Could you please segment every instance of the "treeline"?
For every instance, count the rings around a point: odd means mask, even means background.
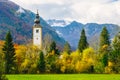
[[[31,44],[25,45],[21,45],[13,44],[12,37],[9,31],[7,35],[6,34],[6,38],[5,42],[0,41],[0,57],[1,63],[0,69],[7,74],[12,74],[16,73],[21,74],[25,74],[32,73],[30,74],[52,73],[120,73],[120,33],[116,34],[116,35],[113,40],[110,41],[109,34],[106,28],[107,27],[104,27],[101,32],[99,41],[99,49],[97,50],[95,50],[91,47],[87,41],[87,39],[84,28],[83,30],[82,30],[77,50],[73,51],[72,51],[70,46],[68,42],[64,45],[64,47],[63,51],[60,51],[57,47],[56,43],[53,41],[49,35],[49,34],[46,35],[43,40],[44,44],[43,45],[43,49],[41,50],[35,46],[29,45]]]

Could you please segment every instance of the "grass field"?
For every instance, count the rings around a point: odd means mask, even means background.
[[[120,74],[47,74],[43,75],[7,75],[8,79],[11,80],[120,80]]]

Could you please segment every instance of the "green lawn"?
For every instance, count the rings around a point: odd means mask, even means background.
[[[8,79],[11,80],[120,80],[120,74],[47,74],[43,75],[7,75]]]

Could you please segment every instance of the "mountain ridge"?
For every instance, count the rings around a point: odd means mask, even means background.
[[[78,42],[80,38],[80,34],[83,28],[85,29],[87,38],[88,41],[91,46],[96,47],[92,45],[96,45],[94,44],[99,45],[99,37],[100,33],[102,30],[102,28],[106,26],[108,30],[110,35],[110,39],[111,39],[120,31],[120,27],[118,25],[114,24],[105,24],[91,23],[82,24],[82,23],[76,21],[72,21],[71,23],[63,27],[64,26],[60,27],[62,26],[57,27],[59,26],[55,27],[57,26],[52,26],[61,37],[62,37],[67,41],[68,41],[73,48],[74,49],[78,48],[77,47]]]

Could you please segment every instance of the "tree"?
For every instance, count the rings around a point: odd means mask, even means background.
[[[87,48],[89,44],[88,45],[87,39],[85,34],[85,30],[83,29],[81,33],[80,39],[78,45],[78,49],[80,52],[84,52],[82,51]]]
[[[108,31],[106,27],[104,27],[101,32],[100,37],[100,41],[99,46],[100,44],[99,48],[100,54],[99,53],[100,57],[100,60],[101,64],[103,67],[104,70],[107,65],[108,67],[108,59],[109,55],[108,57],[110,50],[110,46],[109,35]],[[102,67],[101,66],[101,68],[102,68]]]
[[[54,52],[55,54],[59,55],[59,51],[56,47],[56,44],[54,40],[50,45],[49,53],[50,53]]]
[[[120,31],[115,37],[113,41],[112,46],[113,50],[115,50],[119,52],[120,52]]]
[[[33,46],[29,44],[26,46],[23,45],[22,47],[22,45],[18,47],[19,49],[18,51],[17,49],[16,52],[17,62],[18,60],[17,64],[19,67],[18,68],[21,73],[32,73],[32,74],[37,72],[37,66],[39,58],[39,48],[35,46]],[[19,50],[20,50],[20,52],[19,53]],[[21,53],[22,54],[18,54],[20,53]],[[21,57],[18,57],[19,56]]]
[[[69,55],[71,51],[71,47],[69,43],[67,41],[64,46],[64,51],[68,53]]]
[[[5,75],[3,75],[0,71],[0,80],[8,80]]]
[[[107,30],[105,26],[102,30],[101,34],[100,35],[100,48],[99,46],[100,50],[101,50],[104,45],[108,45],[109,46],[110,45],[109,36],[108,30]]]
[[[56,43],[53,41],[50,45],[48,53],[46,56],[46,70],[47,72],[51,72],[55,73],[59,70],[56,68],[56,61],[58,58],[59,53],[60,53],[56,46]]]
[[[15,55],[15,51],[13,43],[12,38],[10,31],[9,31],[6,36],[5,43],[3,46],[3,52],[5,56],[5,73],[10,74],[11,73],[15,73],[15,69],[17,68],[15,68],[16,64],[15,62],[16,58]]]
[[[4,70],[4,63],[3,56],[0,52],[0,80],[8,80],[4,74],[3,76]]]
[[[107,66],[108,62],[108,54],[109,50],[108,50],[110,45],[109,36],[108,30],[107,30],[105,26],[102,30],[101,34],[100,35],[100,52],[103,53],[101,61],[102,61],[104,67]]]
[[[109,59],[112,64],[113,62],[113,65],[111,66],[114,72],[116,73],[120,73],[120,33],[118,33],[113,40],[112,45],[112,50],[109,56]]]
[[[41,51],[39,55],[38,68],[40,72],[45,72],[45,61],[43,52]]]
[[[95,54],[94,49],[89,47],[90,48],[88,48],[83,51],[82,62],[86,64],[85,65],[87,69],[86,68],[87,72],[93,73],[94,71],[94,56]]]

